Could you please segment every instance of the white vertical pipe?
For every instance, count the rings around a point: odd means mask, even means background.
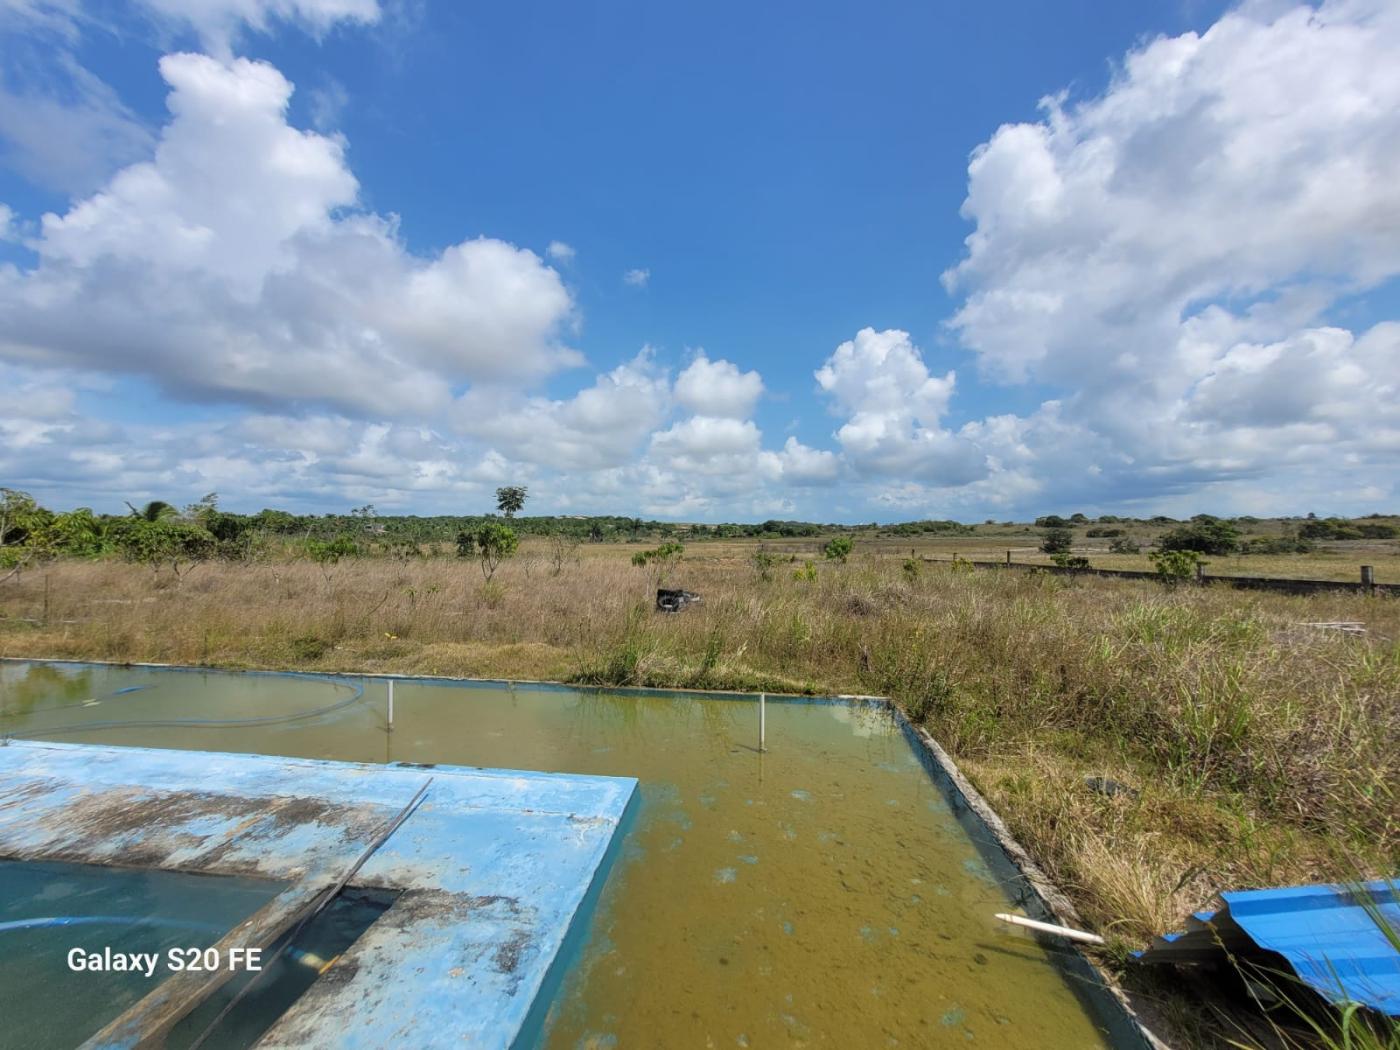
[[[765,751],[766,721],[766,693],[760,693],[760,731],[759,748],[760,752]]]
[[[394,720],[394,682],[391,678],[388,682],[388,728],[392,731]]]

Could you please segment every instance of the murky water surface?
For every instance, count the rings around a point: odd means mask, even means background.
[[[1008,908],[1007,896],[894,722],[880,709],[811,703],[769,703],[767,713],[768,754],[758,754],[756,704],[688,695],[646,696],[546,688],[396,683],[394,731],[386,732],[384,682],[14,663],[0,666],[0,732],[67,740],[369,761],[414,761],[638,777],[643,803],[593,921],[590,936],[555,1005],[547,1042],[551,1050],[677,1047],[913,1047],[981,1045],[1046,1048],[1108,1045],[1065,976],[1037,943],[1001,927],[991,916]],[[62,734],[45,732],[76,723],[92,727]]]

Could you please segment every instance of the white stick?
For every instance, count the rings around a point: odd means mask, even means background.
[[[760,730],[759,749],[761,753],[766,750],[765,744],[766,728],[766,693],[760,693]]]
[[[388,682],[388,729],[392,731],[394,720],[394,683],[391,678]]]
[[[998,913],[994,916],[999,920],[1016,925],[1086,943],[1101,945],[1105,943],[1104,939],[1098,935],[1013,914]]]

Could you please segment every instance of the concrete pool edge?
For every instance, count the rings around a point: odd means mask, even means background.
[[[896,704],[885,700],[893,716],[939,786],[956,794],[965,807],[965,814],[991,835],[991,842],[1011,868],[1017,872],[1026,890],[1018,902],[1035,918],[1074,928],[1084,929],[1084,921],[1073,904],[1016,839],[997,812],[958,767],[951,755],[921,726],[914,724]],[[1099,966],[1096,961],[1072,942],[1066,942],[1061,954],[1075,961],[1067,970],[1075,970],[1090,983],[1080,996],[1115,1038],[1129,1037],[1154,1050],[1170,1050],[1170,1044],[1150,1028],[1139,1007],[1114,975]],[[979,847],[987,845],[986,840],[978,840]],[[1102,1001],[1106,992],[1111,1002]]]
[[[431,685],[488,686],[523,686],[552,690],[599,692],[682,697],[694,695],[710,699],[729,699],[753,702],[761,691],[723,690],[688,687],[606,685],[523,678],[496,678],[319,669],[311,670],[167,663],[161,662],[86,659],[42,656],[0,656],[0,664],[47,664],[125,669],[150,669],[190,673],[238,674],[266,676],[291,676],[312,679],[361,679],[379,682],[391,681]],[[864,704],[883,706],[891,703],[887,697],[864,694],[795,693],[770,691],[763,693],[774,702],[801,702],[821,704]]]
[[[826,704],[881,708],[889,712],[931,779],[948,795],[958,819],[963,822],[990,866],[1014,873],[1018,886],[1012,894],[1031,916],[1082,929],[1083,921],[1069,898],[1058,888],[1011,833],[1005,822],[960,770],[952,757],[923,727],[915,725],[889,697],[858,694],[815,694],[767,693],[768,700],[777,703]],[[754,702],[759,694],[732,690],[706,690],[664,687],[596,685],[540,680],[411,675],[376,672],[317,671],[284,671],[253,668],[245,669],[143,662],[0,657],[0,663],[31,663],[160,670],[212,674],[293,675],[306,678],[345,679],[466,687],[521,687],[543,691],[584,692],[656,697],[721,699]],[[1117,979],[1077,946],[1066,944],[1055,949],[1072,993],[1119,1045],[1132,1045],[1164,1050],[1170,1045],[1153,1031],[1145,1018],[1154,1012],[1136,1003]]]

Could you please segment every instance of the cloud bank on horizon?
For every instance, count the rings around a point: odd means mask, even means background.
[[[757,416],[779,392],[740,354],[694,349],[670,367],[652,346],[613,347],[615,367],[599,369],[582,350],[581,281],[617,282],[588,270],[590,254],[557,237],[535,251],[512,242],[510,230],[474,234],[429,252],[411,247],[397,215],[374,208],[352,168],[346,136],[290,122],[294,84],[272,64],[236,54],[247,34],[374,31],[385,13],[374,0],[143,0],[133,6],[151,32],[192,34],[201,51],[173,51],[158,59],[168,117],[148,128],[76,56],[93,18],[79,0],[0,0],[11,32],[51,42],[65,85],[0,83],[0,132],[6,165],[67,201],[37,216],[0,201],[0,239],[16,250],[0,266],[0,481],[65,505],[119,506],[123,498],[183,499],[218,490],[231,505],[330,510],[358,502],[425,512],[481,508],[498,483],[529,483],[541,511],[634,513],[680,519],[998,517],[1055,509],[1277,511],[1382,509],[1395,503],[1400,456],[1400,318],[1353,321],[1350,306],[1400,274],[1400,7],[1382,0],[1329,0],[1317,7],[1246,3],[1199,33],[1154,37],[1118,58],[1107,87],[1088,98],[1046,97],[1036,120],[1002,124],[970,155],[961,212],[972,232],[948,249],[943,284],[956,303],[940,338],[963,358],[958,368],[932,368],[929,347],[877,317],[820,345],[781,348],[810,362],[811,383],[783,407],[827,419],[824,443],[765,435]],[[1022,409],[969,414],[958,407],[969,376]],[[103,394],[135,382],[151,392],[141,410],[103,412]],[[653,295],[645,268],[624,275],[630,299]]]

